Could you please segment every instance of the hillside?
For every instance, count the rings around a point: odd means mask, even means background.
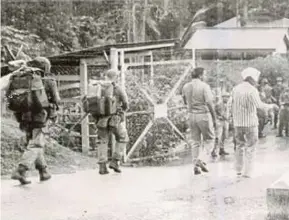
[[[97,164],[96,158],[88,157],[81,155],[80,153],[74,152],[58,144],[55,140],[47,139],[47,145],[45,150],[45,154],[49,168],[52,173],[67,173],[74,172],[79,169],[96,168]],[[25,136],[23,132],[18,129],[18,125],[13,119],[1,118],[1,171],[2,171],[1,175],[5,175],[10,173],[15,167],[18,161],[22,154],[21,150],[23,147],[23,141]]]

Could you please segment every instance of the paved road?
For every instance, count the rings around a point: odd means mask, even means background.
[[[32,178],[33,184],[26,186],[19,186],[15,181],[1,180],[1,220],[8,220],[103,220],[191,220],[206,219],[219,220],[224,219],[245,220],[264,220],[266,215],[266,205],[265,198],[266,188],[274,181],[289,169],[289,139],[277,140],[273,137],[269,137],[267,142],[261,141],[258,151],[258,155],[256,163],[256,173],[252,179],[238,179],[235,175],[231,158],[210,163],[209,166],[211,173],[200,176],[192,176],[190,166],[135,168],[124,168],[122,175],[114,174],[99,176],[96,170],[92,170],[63,175],[54,175],[51,181],[41,184],[36,178]]]

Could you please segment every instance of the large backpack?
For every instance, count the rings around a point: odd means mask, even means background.
[[[39,112],[44,108],[49,107],[49,103],[42,80],[41,76],[42,70],[37,68],[25,67],[21,69],[14,72],[10,78],[10,80],[7,91],[6,96],[8,104],[8,107],[11,111],[24,113],[27,112],[31,112],[35,113]]]
[[[53,74],[49,73],[50,74],[46,74],[46,76],[42,78],[42,81],[45,88],[46,93],[49,103],[52,103],[57,105],[60,101],[60,96],[57,87],[57,83],[55,78]]]
[[[90,88],[89,94],[83,99],[83,103],[84,111],[91,114],[96,117],[103,117],[113,115],[117,113],[117,101],[115,93],[116,89],[115,84],[111,83],[105,86],[100,84],[97,85]]]

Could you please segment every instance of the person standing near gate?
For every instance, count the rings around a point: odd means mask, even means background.
[[[99,174],[103,175],[109,173],[107,168],[108,156],[108,149],[109,139],[112,133],[115,137],[116,143],[112,158],[109,164],[109,168],[114,170],[115,172],[120,173],[121,171],[119,165],[124,150],[128,141],[128,136],[124,121],[124,112],[128,110],[128,98],[126,93],[121,87],[116,84],[118,77],[118,72],[111,69],[106,71],[104,75],[105,80],[95,85],[94,86],[96,90],[96,94],[90,98],[87,98],[84,105],[85,111],[90,113],[96,121],[97,131],[98,137],[99,139],[98,152]]]
[[[7,93],[8,108],[13,111],[16,118],[20,125],[20,129],[26,132],[27,148],[21,158],[16,169],[11,176],[12,179],[17,180],[23,185],[32,183],[26,177],[26,172],[34,166],[39,171],[40,181],[45,181],[50,179],[51,177],[47,170],[47,165],[44,156],[45,137],[44,139],[43,129],[49,119],[55,120],[56,116],[56,110],[60,99],[55,80],[54,79],[50,72],[50,61],[44,57],[38,57],[33,60],[28,62],[25,66],[13,72],[8,86]]]
[[[272,103],[272,97],[273,99],[272,92],[272,87],[270,86],[267,78],[263,78],[260,83],[259,90],[260,97],[261,101],[265,103],[270,104]],[[257,113],[259,120],[259,126],[258,130],[259,132],[258,136],[259,138],[263,138],[266,137],[263,131],[265,127],[265,126],[269,120],[269,110],[259,109],[258,108]]]
[[[217,120],[216,121],[216,140],[215,147],[211,154],[213,158],[217,157],[217,150],[219,150],[219,152],[218,152],[220,156],[224,156],[229,155],[229,153],[225,151],[225,143],[228,138],[229,134],[229,130],[230,110],[230,106],[229,108],[230,103],[228,103],[230,98],[230,94],[226,92],[222,93],[222,97],[215,106],[216,116]]]
[[[273,98],[274,96],[275,102],[280,108],[280,96],[284,90],[285,88],[283,84],[283,78],[281,77],[277,77],[276,81],[277,81],[276,85],[273,87],[272,94]],[[274,129],[277,129],[278,117],[279,113],[278,111],[274,111]]]
[[[236,155],[235,166],[238,177],[243,174],[243,176],[249,178],[253,171],[253,164],[255,149],[258,139],[258,122],[257,109],[261,109],[264,110],[272,108],[276,105],[272,104],[267,104],[262,102],[258,91],[256,87],[259,77],[261,73],[257,69],[249,67],[243,70],[241,74],[244,81],[238,85],[233,89],[232,96],[232,108],[233,122],[235,134],[236,142]]]
[[[280,97],[280,109],[279,118],[278,133],[277,137],[283,137],[283,131],[285,128],[285,133],[286,137],[289,137],[289,86],[287,86],[281,94]]]
[[[191,74],[192,78],[192,81],[184,85],[182,92],[184,102],[187,106],[189,114],[189,125],[191,133],[192,141],[192,161],[195,175],[201,174],[201,170],[204,172],[208,172],[206,165],[203,161],[208,160],[214,147],[215,138],[214,129],[216,126],[216,119],[213,101],[213,95],[210,86],[204,82],[206,74],[205,68],[198,67],[193,70]],[[206,150],[204,157],[201,162],[199,157],[202,139]]]

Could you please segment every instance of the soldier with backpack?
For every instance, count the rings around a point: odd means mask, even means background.
[[[28,63],[12,73],[6,94],[9,109],[14,112],[16,119],[20,125],[20,129],[26,133],[27,149],[23,154],[18,166],[10,178],[20,181],[23,185],[32,183],[28,179],[27,181],[26,172],[34,166],[38,170],[40,177],[40,181],[45,181],[50,179],[51,177],[47,170],[47,165],[44,156],[44,147],[45,143],[43,129],[46,125],[46,122],[50,119],[55,120],[56,115],[55,112],[58,107],[58,103],[60,99],[56,84],[56,83],[50,72],[50,61],[44,57],[38,57]]]
[[[91,114],[96,121],[97,131],[98,136],[100,142],[98,146],[98,152],[99,174],[103,175],[109,173],[107,168],[108,154],[108,149],[109,139],[111,134],[115,136],[116,144],[109,167],[109,168],[114,170],[115,172],[120,173],[121,171],[119,166],[119,162],[122,157],[122,153],[128,141],[128,136],[124,121],[124,113],[128,108],[128,100],[127,95],[123,89],[116,84],[118,76],[118,72],[111,69],[105,72],[105,80],[102,82],[100,82],[93,86],[94,90],[92,96],[89,96],[84,99],[84,109],[86,112]]]

